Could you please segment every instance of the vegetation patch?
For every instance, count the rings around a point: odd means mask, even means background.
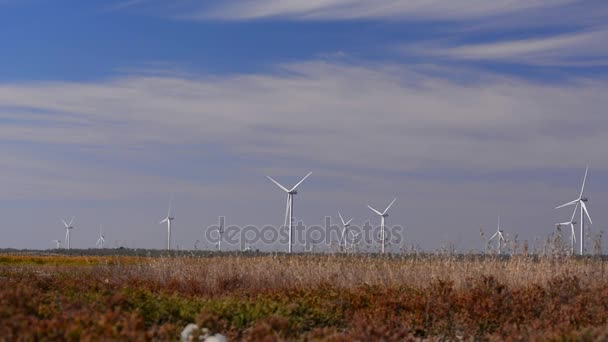
[[[105,339],[174,340],[189,322],[231,338],[255,341],[263,339],[278,340],[326,339],[335,340],[472,339],[528,340],[543,339],[603,339],[608,318],[608,283],[602,271],[605,262],[599,259],[521,259],[500,260],[489,258],[463,260],[446,257],[415,259],[315,256],[286,256],[169,258],[31,256],[3,255],[0,259],[0,336],[9,340],[94,340]]]

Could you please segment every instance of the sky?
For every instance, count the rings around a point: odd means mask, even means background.
[[[357,225],[380,220],[366,205],[381,209],[397,198],[386,224],[403,226],[406,239],[392,250],[411,246],[430,251],[451,247],[460,251],[483,250],[480,229],[487,235],[495,231],[498,214],[506,235],[540,247],[555,225],[570,218],[571,209],[555,210],[555,206],[577,198],[586,164],[590,167],[586,191],[594,236],[605,230],[608,216],[602,209],[608,205],[608,44],[608,3],[602,0],[288,0],[94,0],[88,1],[0,0],[0,212],[2,217],[0,248],[52,248],[54,239],[64,240],[65,231],[60,219],[76,216],[72,248],[94,248],[101,224],[109,247],[164,248],[167,228],[161,224],[171,198],[174,216],[173,245],[182,249],[212,248],[212,242],[206,242],[203,233],[223,215],[229,225],[280,225],[284,222],[285,194],[265,177],[270,176],[289,187],[312,171],[295,196],[295,217],[307,226],[323,224],[326,215],[337,221],[338,210]],[[257,248],[286,251],[283,243]]]

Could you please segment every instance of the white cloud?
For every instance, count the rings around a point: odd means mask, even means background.
[[[94,83],[56,82],[0,85],[0,117],[13,119],[0,127],[0,133],[4,140],[99,146],[144,146],[149,143],[185,145],[218,144],[237,154],[282,158],[289,157],[310,162],[388,170],[409,170],[435,163],[457,168],[480,167],[492,169],[560,165],[563,156],[580,149],[588,148],[588,155],[608,164],[596,146],[604,145],[608,121],[601,112],[608,104],[605,96],[608,86],[604,81],[572,80],[559,85],[536,84],[521,79],[500,77],[487,74],[478,81],[466,83],[429,75],[423,68],[373,65],[365,66],[334,64],[319,61],[286,65],[274,74],[253,74],[210,78],[128,77]],[[561,137],[575,129],[585,135]],[[44,114],[46,121],[37,123]]]
[[[421,47],[407,46],[403,48],[403,52],[418,54],[426,56],[435,56],[466,60],[485,60],[537,65],[582,66],[608,65],[608,46],[603,42],[608,41],[608,30],[602,29],[593,31],[558,35],[541,38],[534,38],[455,46],[449,47],[436,46],[432,47]]]
[[[256,0],[254,1],[223,1],[218,7],[204,8],[197,14],[192,15],[193,18],[214,18],[234,20],[281,17],[299,20],[351,19],[380,18],[406,18],[416,20],[424,19],[457,20],[509,14],[515,12],[533,9],[543,9],[556,7],[577,2],[577,0],[514,0],[496,1],[474,0],[412,0],[408,1],[392,0],[367,1],[363,0],[294,0],[290,1],[272,0]]]

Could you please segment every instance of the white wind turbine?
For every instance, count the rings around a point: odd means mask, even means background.
[[[338,212],[340,220],[341,220],[343,227],[341,236],[341,240],[343,249],[343,251],[346,251],[347,246],[346,245],[346,233],[350,224],[353,219],[352,218],[347,221],[344,220],[340,212]]]
[[[349,232],[351,235],[351,242],[350,249],[353,250],[356,243],[357,246],[360,242],[361,241],[356,239],[361,235],[361,232],[355,233],[353,231],[349,231]]]
[[[266,177],[274,183],[281,189],[287,193],[287,198],[285,218],[285,222],[284,226],[288,227],[289,231],[289,241],[288,252],[291,253],[292,251],[292,247],[293,241],[292,237],[293,215],[293,196],[297,194],[297,187],[307,178],[313,173],[309,172],[305,177],[300,180],[297,184],[290,189],[288,189],[275,180],[269,176]]]
[[[578,207],[578,202],[575,206],[575,208],[570,220],[570,221],[566,222],[558,223],[557,224],[558,227],[565,226],[570,226],[571,230],[571,237],[570,242],[571,246],[571,254],[574,254],[575,252],[576,237],[574,225],[578,223],[574,220],[575,218]]]
[[[50,242],[56,243],[56,249],[59,249],[60,248],[61,240],[53,240]]]
[[[557,209],[565,207],[572,205],[576,205],[575,210],[575,214],[577,209],[580,204],[580,237],[579,235],[580,243],[580,255],[584,255],[584,228],[585,214],[589,220],[590,224],[593,224],[586,205],[585,203],[589,200],[587,198],[583,197],[585,185],[589,167],[587,165],[582,185],[581,190],[577,199],[559,206],[555,208]]]
[[[170,250],[171,236],[171,228],[172,222],[175,218],[171,216],[171,212],[172,202],[170,199],[168,212],[166,218],[161,221],[160,220],[160,224],[167,223],[167,250]]]
[[[216,230],[218,233],[218,241],[217,243],[218,251],[221,251],[221,243],[224,232],[223,222],[222,224],[221,222],[220,225]]]
[[[382,243],[381,252],[384,253],[385,251],[385,218],[389,216],[387,212],[392,205],[393,205],[396,200],[396,198],[393,199],[393,200],[383,212],[380,212],[377,210],[368,205],[368,209],[369,208],[381,217],[381,227],[380,236]]]
[[[496,237],[498,238],[498,254],[501,255],[502,253],[502,242],[506,242],[506,241],[503,235],[503,231],[500,228],[500,215],[498,218],[497,230],[495,234],[488,240],[488,244],[490,242]]]
[[[102,227],[100,224],[99,237],[99,238],[96,243],[96,246],[99,246],[102,250],[104,247],[105,238],[104,235],[102,233]]]
[[[73,222],[75,218],[73,215],[69,223],[66,223],[66,221],[62,219],[61,218],[61,222],[64,224],[66,231],[66,241],[68,251],[70,248],[70,233],[73,228],[74,230]]]

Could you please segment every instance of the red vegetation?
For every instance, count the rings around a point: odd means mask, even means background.
[[[233,339],[252,341],[297,340],[302,339],[341,341],[362,340],[476,339],[493,340],[607,340],[608,284],[601,276],[582,277],[568,269],[579,266],[578,262],[566,261],[558,273],[539,276],[542,271],[534,261],[525,261],[530,278],[547,280],[511,283],[493,274],[456,275],[446,271],[453,268],[440,260],[417,261],[436,271],[445,267],[444,277],[437,277],[425,284],[403,281],[371,281],[369,275],[346,282],[329,271],[334,263],[352,262],[356,264],[364,261],[345,258],[321,258],[313,262],[303,257],[280,260],[268,256],[267,265],[277,266],[271,273],[283,272],[283,278],[257,279],[266,275],[242,272],[229,258],[215,258],[213,266],[204,266],[209,260],[153,259],[133,260],[116,258],[110,263],[102,259],[81,265],[76,257],[63,266],[51,257],[32,264],[9,256],[10,261],[0,265],[0,340],[174,340],[185,325],[192,322]],[[303,268],[318,265],[316,281],[302,280],[275,264],[286,263]],[[365,260],[369,265],[356,267],[374,268],[373,263],[405,263],[405,261]],[[244,264],[265,262],[263,257],[256,260],[240,260]],[[583,267],[603,269],[603,261]],[[450,261],[465,263],[481,263],[498,261]],[[212,272],[217,267],[225,272]]]

